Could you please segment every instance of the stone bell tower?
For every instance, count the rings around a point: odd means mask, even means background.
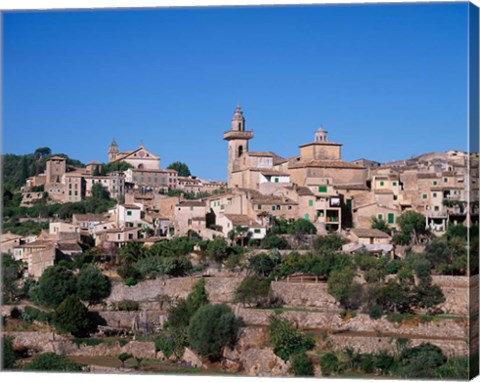
[[[233,187],[232,173],[241,169],[241,161],[243,157],[248,151],[248,141],[253,138],[253,131],[245,131],[245,119],[240,106],[237,106],[234,115],[232,119],[231,128],[229,131],[224,132],[224,140],[228,140],[228,178],[227,180],[229,188]]]
[[[111,162],[115,161],[117,156],[119,152],[119,148],[114,138],[113,138],[111,143],[109,147],[108,154],[108,158],[109,162]]]

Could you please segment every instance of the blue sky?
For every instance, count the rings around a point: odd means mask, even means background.
[[[343,159],[352,160],[362,157],[382,161],[401,159],[425,152],[467,148],[467,4],[440,4],[338,5],[284,7],[206,8],[32,12],[3,13],[3,153],[31,153],[38,147],[47,146],[86,162],[93,160],[107,161],[107,147],[114,136],[121,150],[134,149],[141,143],[162,158],[162,168],[176,160],[187,162],[194,174],[209,179],[225,179],[227,169],[227,143],[222,140],[223,131],[228,130],[236,104],[242,104],[248,128],[254,130],[255,137],[250,143],[250,151],[273,151],[285,157],[298,155],[298,146],[311,141],[315,130],[322,124],[329,132],[329,139],[343,144]]]

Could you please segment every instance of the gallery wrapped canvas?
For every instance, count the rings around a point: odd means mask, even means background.
[[[467,2],[416,3],[263,5],[43,10],[6,10],[2,12],[3,94],[1,257],[2,263],[2,374],[15,377],[35,372],[163,374],[232,376],[468,380],[478,375],[479,109],[479,7]]]

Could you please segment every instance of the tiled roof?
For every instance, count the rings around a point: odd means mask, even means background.
[[[237,225],[245,226],[250,227],[262,227],[262,225],[261,225],[253,219],[246,215],[240,214],[225,214],[224,216],[229,220],[231,221],[234,226]]]
[[[332,186],[336,189],[349,190],[369,190],[369,189],[366,185],[362,184],[339,184]]]
[[[108,218],[101,214],[74,214],[73,213],[72,218],[75,217],[76,220],[81,221],[106,221],[107,219]]]
[[[352,229],[351,232],[360,238],[368,238],[372,237],[377,238],[390,238],[390,236],[386,233],[377,229],[363,229],[357,228],[359,229]]]
[[[196,200],[183,200],[178,203],[178,206],[183,207],[203,207],[205,206],[205,202],[204,201]]]
[[[123,204],[122,206],[127,209],[140,209],[142,208],[134,204]]]

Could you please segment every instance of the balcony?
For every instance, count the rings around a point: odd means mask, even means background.
[[[224,140],[239,139],[246,139],[248,140],[253,138],[253,131],[238,131],[230,130],[225,132],[224,133]]]

